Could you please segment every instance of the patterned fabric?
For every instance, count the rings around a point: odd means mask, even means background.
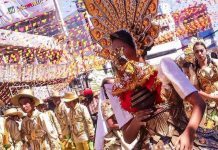
[[[56,107],[54,111],[59,123],[61,128],[62,134],[65,138],[70,136],[71,132],[70,134],[70,129],[69,125],[68,120],[69,113],[67,108],[66,107],[64,103],[60,103],[59,106]]]
[[[218,68],[216,64],[212,61],[208,66],[197,70],[197,79],[198,79],[201,90],[202,90],[207,93],[213,95],[218,95]],[[209,100],[206,100],[208,106],[206,111],[205,117],[206,115],[205,122],[205,127],[211,129],[218,129],[218,111],[216,103],[212,100],[208,99]]]
[[[32,149],[30,150],[53,150],[53,149],[57,150],[61,149],[60,146],[60,142],[58,138],[58,134],[57,131],[52,128],[52,124],[48,116],[48,115],[42,113],[35,109],[31,117],[26,116],[23,120],[22,123],[21,129],[23,138],[26,140],[25,147],[30,148]]]
[[[20,122],[15,121],[9,118],[7,118],[5,124],[5,131],[6,129],[8,134],[9,132],[9,141],[11,146],[10,148],[17,150],[22,149],[22,144],[23,146],[21,139],[22,141],[21,136],[20,128],[19,125],[20,127]]]
[[[120,139],[118,135],[119,134],[121,134],[121,131],[118,131],[114,130],[116,131],[110,131],[106,136],[105,134],[104,141],[104,150],[120,150],[121,148],[121,144]]]
[[[161,105],[156,105],[157,110],[155,111],[157,112],[162,110],[166,110],[155,116],[146,122],[146,126],[145,127],[141,129],[140,136],[141,137],[138,143],[136,144],[135,149],[170,149],[174,146],[175,143],[171,140],[175,139],[170,137],[178,137],[186,127],[188,121],[185,113],[182,99],[181,99],[172,86],[170,86],[166,89],[162,89],[162,98],[165,99],[165,103],[159,104]]]
[[[170,92],[168,88],[163,95],[161,95],[168,99],[167,100],[164,104],[158,106],[159,108],[164,107],[168,107],[167,111],[163,112],[158,115],[147,121],[145,127],[141,129],[140,136],[141,137],[139,141],[136,145],[134,149],[138,150],[145,149],[174,149],[175,146],[179,136],[184,130],[185,129],[188,122],[184,109],[184,106],[182,100],[172,87]],[[199,127],[196,133],[196,138],[194,142],[194,146],[193,149],[196,150],[203,148],[210,149],[216,149],[218,148],[218,144],[216,144],[218,140],[218,131],[214,130],[210,130],[204,129]]]
[[[216,63],[210,63],[207,67],[200,69],[197,70],[197,76],[200,86],[202,90],[209,94],[218,91],[218,67],[214,64]]]
[[[89,139],[89,137],[94,137],[94,127],[92,122],[91,117],[86,106],[82,105],[84,104],[77,103],[75,107],[70,109],[69,117],[70,121],[70,125],[72,130],[73,140],[74,138],[75,143],[79,143],[81,142],[88,141]]]

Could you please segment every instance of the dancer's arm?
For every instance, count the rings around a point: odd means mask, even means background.
[[[186,100],[192,104],[193,105],[193,109],[191,117],[186,128],[182,134],[180,136],[178,142],[178,144],[176,144],[178,149],[190,149],[192,148],[194,139],[195,133],[200,123],[203,116],[203,115],[206,105],[203,100],[197,92],[195,92],[187,96],[185,100]]]
[[[189,81],[184,74],[178,67],[173,60],[169,59],[170,58],[166,58],[162,60],[161,65],[160,63],[161,68],[160,68],[164,76],[165,76],[169,83],[171,83],[181,98],[191,103],[193,107],[192,115],[191,116],[187,126],[184,132],[180,135],[177,146],[177,149],[191,149],[193,144],[194,138],[195,133],[201,121],[206,105],[202,98],[201,97],[198,93],[196,88]]]

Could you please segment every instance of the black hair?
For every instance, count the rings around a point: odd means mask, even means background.
[[[127,44],[135,50],[136,50],[136,46],[133,38],[130,33],[125,30],[120,30],[110,35],[110,38],[112,42],[117,39],[121,40],[122,41]],[[152,45],[148,47],[143,45],[140,47],[139,48],[143,50],[144,50],[142,55],[143,59],[147,54],[147,50],[148,51],[152,48],[154,44],[152,44]]]
[[[193,46],[193,51],[194,49],[197,45],[202,45],[206,50],[207,48],[204,42],[198,41],[200,42],[196,42]]]
[[[104,86],[104,85],[109,83],[109,80],[115,79],[112,77],[107,77],[103,79],[101,86],[103,88],[106,99],[108,99],[108,94],[107,96],[106,90]]]
[[[136,44],[135,46],[134,40],[130,34],[129,32],[128,34],[128,32],[124,30],[119,30],[121,31],[118,31],[110,35],[110,39],[113,41],[117,39],[121,40],[122,41],[130,46],[135,49],[136,49]]]
[[[85,96],[86,99],[88,103],[91,103],[94,97],[92,93],[91,95],[89,95]]]
[[[216,53],[217,52],[211,52],[211,58],[213,58],[217,59],[218,57]]]

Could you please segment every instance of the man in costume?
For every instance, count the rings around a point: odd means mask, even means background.
[[[48,103],[41,100],[39,101],[41,102],[37,105],[37,109],[41,112],[46,114],[46,116],[47,114],[49,118],[52,123],[52,126],[55,131],[56,129],[56,131],[58,134],[59,139],[62,139],[62,134],[60,125],[53,111],[48,109]]]
[[[65,149],[74,149],[75,147],[73,143],[73,140],[71,136],[70,126],[69,121],[69,110],[66,106],[64,102],[61,102],[61,96],[58,91],[52,91],[50,99],[52,100],[55,105],[54,113],[57,118],[61,128],[62,133],[62,137],[60,139],[62,143],[62,148]]]
[[[7,118],[5,122],[4,142],[6,142],[2,144],[5,146],[10,145],[10,149],[13,150],[21,150],[23,145],[22,141],[20,128],[21,124],[20,120],[23,115],[22,111],[16,108],[10,108],[4,112],[4,117],[6,117]]]
[[[52,128],[52,124],[48,116],[47,115],[40,112],[36,109],[36,107],[39,103],[39,99],[35,97],[32,90],[30,89],[23,89],[18,92],[18,94],[13,97],[12,97],[11,101],[13,105],[21,107],[21,109],[28,115],[22,120],[21,129],[22,137],[25,143],[25,148],[33,150],[51,150],[56,149],[54,150],[59,150],[61,149],[60,144],[60,142],[58,138],[58,133]]]
[[[89,146],[89,141],[93,141],[94,135],[94,128],[91,117],[88,111],[87,107],[82,104],[79,103],[79,98],[77,94],[75,93],[69,92],[64,94],[63,100],[68,108],[70,108],[69,119],[70,124],[74,141],[76,146],[76,149],[81,150],[88,150],[92,147]]]
[[[158,36],[158,26],[152,23],[152,18],[157,14],[158,4],[158,0],[140,1],[133,0],[117,1],[110,1],[106,0],[102,1],[84,0],[88,13],[93,16],[91,20],[95,28],[90,31],[93,38],[104,48],[99,53],[100,56],[113,61],[116,72],[116,76],[115,83],[108,93],[115,115],[120,126],[123,130],[125,142],[131,143],[140,134],[140,140],[134,149],[172,149],[175,147],[178,149],[192,149],[196,131],[202,118],[205,107],[205,103],[199,95],[196,89],[190,83],[186,77],[172,60],[167,58],[163,59],[158,70],[154,69],[154,67],[146,63],[143,58],[148,50],[150,50],[154,43],[154,39]],[[189,121],[188,121],[184,111],[183,99],[189,102],[193,105],[193,111]],[[206,143],[213,147],[217,147],[213,140],[211,143]],[[121,107],[118,109],[119,102]]]

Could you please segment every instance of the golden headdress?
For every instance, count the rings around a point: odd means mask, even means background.
[[[154,39],[158,36],[159,28],[158,26],[151,23],[153,17],[157,14],[158,6],[158,0],[112,0],[114,1],[108,0],[84,0],[85,5],[89,14],[92,16],[91,21],[94,27],[90,32],[93,38],[100,44],[103,49],[100,52],[100,56],[111,60],[110,56],[112,52],[110,50],[111,43],[110,39],[110,35],[120,30],[125,30],[130,33],[134,40],[137,51],[143,50],[144,48],[149,47],[154,43]]]

